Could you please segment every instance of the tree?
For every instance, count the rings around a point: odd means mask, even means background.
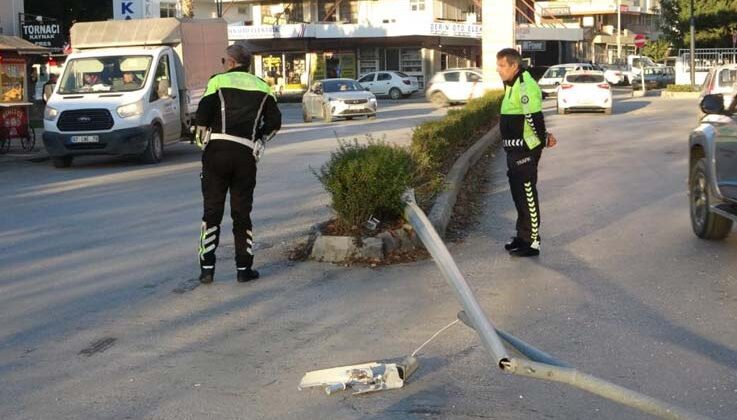
[[[732,31],[737,31],[737,0],[694,0],[695,9],[694,13],[696,29],[696,42],[698,48],[732,47],[731,37]],[[665,37],[669,41],[677,48],[683,47],[689,42],[690,28],[691,0],[660,0],[662,22],[661,27]]]
[[[642,50],[642,54],[650,57],[656,62],[663,62],[669,55],[671,49],[671,45],[669,41],[665,38],[661,38],[657,40],[650,42],[644,46]]]
[[[182,16],[191,18],[194,17],[194,13],[193,0],[180,0],[180,4],[182,15]]]

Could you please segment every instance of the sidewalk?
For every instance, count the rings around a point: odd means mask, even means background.
[[[34,149],[28,153],[21,148],[20,139],[12,139],[10,150],[4,154],[0,154],[0,164],[8,162],[24,161],[37,162],[42,162],[48,160],[49,156],[44,147],[42,137],[44,130],[41,128],[35,130],[36,139]]]

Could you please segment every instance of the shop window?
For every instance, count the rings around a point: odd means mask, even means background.
[[[308,78],[305,54],[286,54],[285,58],[286,82],[286,88],[289,90],[301,90],[307,88],[307,76]]]
[[[421,50],[418,48],[414,49],[401,49],[401,66],[400,71],[407,73],[422,73],[422,57]]]
[[[359,50],[359,74],[364,74],[377,71],[379,70],[379,56],[377,48],[363,48]]]
[[[262,57],[262,77],[272,89],[276,93],[281,93],[284,88],[284,81],[282,56],[272,55],[267,55]]]
[[[410,7],[411,11],[425,11],[425,0],[410,0]]]
[[[22,102],[25,98],[25,80],[26,76],[25,65],[25,61],[5,58],[0,63],[0,102],[8,103],[9,102]]]
[[[399,49],[386,49],[386,65],[385,70],[393,70],[398,71],[400,70],[399,55]]]

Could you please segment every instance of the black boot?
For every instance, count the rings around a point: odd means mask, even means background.
[[[199,279],[199,281],[203,284],[209,284],[213,282],[214,280],[214,267],[212,268],[201,268],[201,273]]]
[[[536,256],[540,255],[540,245],[539,241],[535,241],[532,245],[524,241],[523,245],[515,249],[510,250],[510,255],[517,257],[529,257]]]
[[[511,238],[511,241],[507,242],[504,247],[506,251],[511,251],[525,245],[525,242],[521,239],[516,236]]]
[[[237,269],[237,280],[239,283],[243,283],[251,281],[259,278],[259,272],[250,268],[244,269]]]

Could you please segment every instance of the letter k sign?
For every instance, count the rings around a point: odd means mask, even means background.
[[[123,1],[121,4],[121,14],[124,15],[130,15],[134,14],[134,12],[132,8],[134,2],[130,1]]]

